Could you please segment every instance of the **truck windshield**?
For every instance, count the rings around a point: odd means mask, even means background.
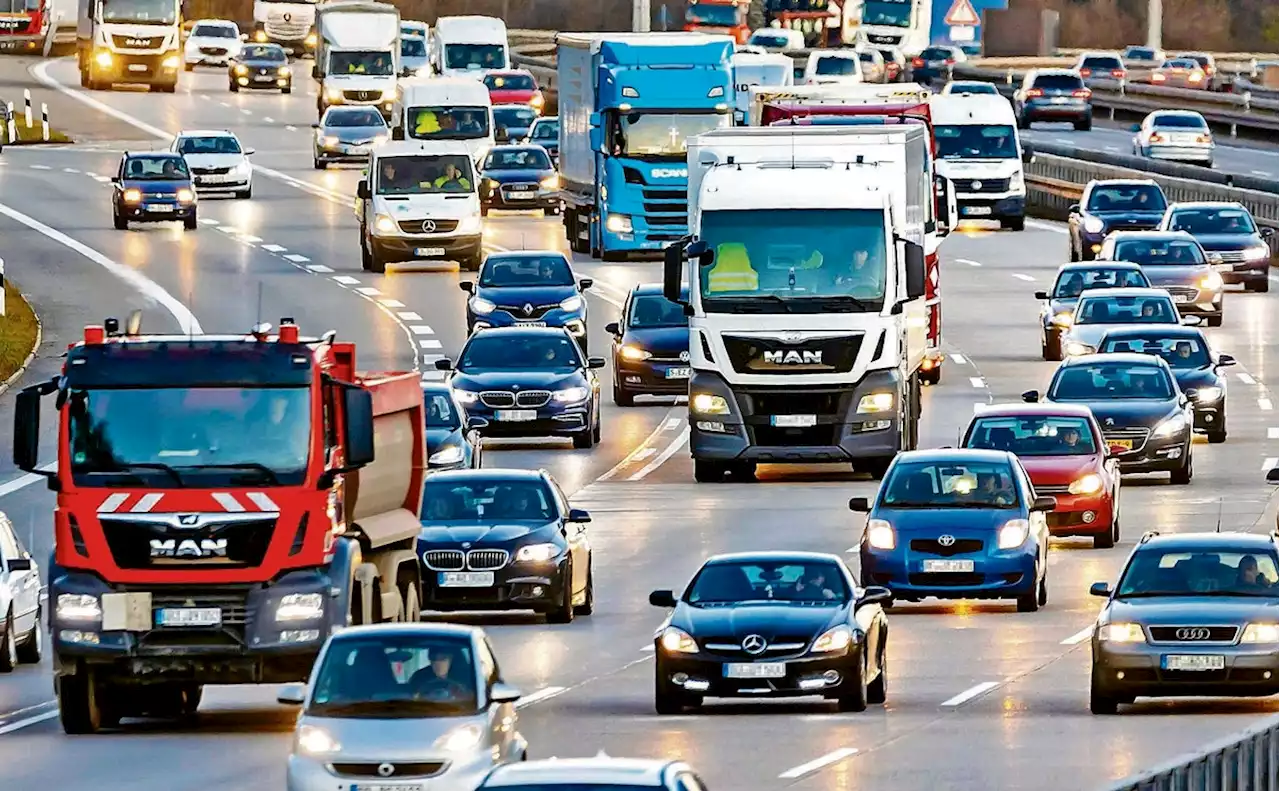
[[[453,107],[411,107],[406,113],[408,134],[411,138],[425,140],[463,140],[487,138],[490,134],[489,111],[482,106],[455,106]]]
[[[619,117],[614,131],[614,155],[644,158],[685,159],[687,152],[687,139],[718,128],[726,128],[732,124],[731,115],[711,114],[655,113],[630,113]]]
[[[174,0],[101,0],[101,22],[109,24],[128,24],[173,25],[177,23],[178,5]]]
[[[401,53],[402,57],[426,57],[426,44],[425,40],[419,37],[404,37],[401,41]]]
[[[503,45],[497,44],[454,43],[445,45],[445,65],[446,69],[461,70],[504,69],[509,67]]]
[[[857,59],[840,56],[830,56],[817,59],[814,70],[814,74],[820,76],[847,76],[859,73],[859,65]]]
[[[77,486],[118,486],[126,482],[150,486],[273,485],[298,485],[305,479],[312,425],[308,388],[216,388],[151,388],[72,390],[68,403],[71,468]]]
[[[447,193],[466,193],[475,190],[471,159],[465,155],[444,155],[436,156],[422,155],[389,157],[379,159],[377,195],[397,195]]]
[[[886,289],[886,244],[882,212],[875,210],[794,209],[790,210],[708,211],[701,216],[701,239],[716,253],[713,263],[700,269],[699,284],[703,308],[709,312],[753,313],[881,311]]]
[[[965,159],[1018,159],[1015,128],[1011,125],[962,125],[958,126],[940,125],[934,129],[939,157],[946,160]]]
[[[692,3],[686,11],[686,21],[697,24],[720,27],[732,27],[740,24],[741,17],[738,6],[732,4],[718,3]]]
[[[911,21],[913,0],[867,0],[863,3],[862,14],[862,25],[877,25],[899,27],[910,27]]]
[[[393,60],[389,52],[381,51],[336,51],[330,53],[330,73],[334,75],[354,75],[389,76],[393,74]]]

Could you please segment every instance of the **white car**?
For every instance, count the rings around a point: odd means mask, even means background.
[[[1204,117],[1198,112],[1186,110],[1159,110],[1149,114],[1140,125],[1134,127],[1135,135],[1133,143],[1134,154],[1146,158],[1200,164],[1209,168],[1213,167],[1215,146],[1213,134]]]
[[[236,136],[228,130],[213,131],[183,131],[175,139],[171,147],[171,151],[183,155],[193,176],[193,181],[198,195],[231,193],[238,198],[247,199],[251,197],[253,173],[248,157],[254,153],[254,149],[244,148]]]
[[[678,761],[643,759],[612,758],[602,754],[594,758],[578,758],[529,761],[503,765],[492,770],[475,791],[506,789],[516,790],[565,788],[580,789],[607,789],[617,791],[706,791],[706,786],[689,765]]]
[[[225,67],[240,54],[244,39],[235,23],[223,20],[199,20],[193,27],[184,45],[184,70],[190,72],[198,65],[219,66]]]
[[[1000,96],[999,91],[994,83],[974,81],[953,81],[947,83],[940,92],[940,95],[991,95]]]
[[[0,513],[0,673],[12,672],[18,664],[35,664],[40,662],[43,645],[40,614],[40,597],[41,589],[39,569],[18,538],[9,519]]]

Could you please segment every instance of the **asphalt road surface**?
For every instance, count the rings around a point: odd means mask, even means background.
[[[1082,149],[1113,154],[1132,155],[1134,134],[1128,125],[1109,125],[1096,118],[1094,127],[1089,132],[1076,132],[1070,124],[1036,122],[1032,129],[1020,132],[1026,140],[1036,142],[1076,146]],[[1280,157],[1277,157],[1275,143],[1256,142],[1230,138],[1223,134],[1216,134],[1215,170],[1235,174],[1275,179],[1280,176]]]

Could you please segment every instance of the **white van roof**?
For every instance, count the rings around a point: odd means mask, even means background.
[[[1016,119],[1011,105],[1005,97],[986,94],[948,94],[935,96],[930,99],[930,114],[935,125],[1015,125]]]
[[[375,160],[397,156],[404,156],[423,155],[428,156],[459,155],[471,158],[473,153],[467,142],[460,140],[407,140],[403,141],[391,141],[384,143],[373,150]]]
[[[401,101],[406,106],[490,106],[491,102],[489,90],[481,81],[468,78],[424,77],[401,79],[399,84]]]

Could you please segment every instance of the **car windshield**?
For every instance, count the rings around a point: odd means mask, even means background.
[[[520,106],[518,107],[497,107],[493,108],[494,121],[496,126],[510,129],[527,128],[531,127],[537,118],[537,113],[528,107]]]
[[[1049,398],[1054,401],[1088,401],[1118,399],[1169,400],[1174,398],[1174,386],[1165,370],[1155,365],[1108,361],[1104,362],[1072,365],[1058,370],[1050,387]]]
[[[190,35],[193,37],[214,38],[226,38],[231,39],[238,38],[238,29],[225,25],[205,25],[196,25],[193,29]]]
[[[967,438],[966,447],[980,449],[1007,451],[1019,456],[1061,456],[1092,455],[1098,452],[1089,423],[1085,418],[1071,416],[1011,416],[979,418],[975,420]]]
[[[1119,57],[1111,56],[1092,56],[1083,58],[1082,67],[1097,70],[1123,69],[1123,63]]]
[[[1196,235],[1252,235],[1257,231],[1250,213],[1238,207],[1207,207],[1192,209],[1179,209],[1172,213],[1169,223],[1170,230],[1187,232]]]
[[[841,76],[857,74],[859,66],[858,61],[852,58],[836,56],[819,57],[815,63],[814,74],[822,76]]]
[[[730,126],[733,120],[730,114],[634,113],[615,116],[611,138],[615,156],[623,156],[669,160],[679,160],[683,166],[686,156],[688,139],[709,131]]]
[[[559,135],[559,121],[554,121],[541,120],[534,125],[531,134],[531,139],[539,141],[558,141]]]
[[[489,154],[482,167],[483,171],[498,170],[551,170],[552,166],[546,151],[540,147],[529,147],[517,149],[501,149],[495,150]]]
[[[462,373],[492,371],[497,370],[570,372],[582,368],[582,361],[575,341],[566,335],[539,332],[535,334],[513,334],[505,333],[499,338],[490,333],[480,333],[472,336],[463,351],[457,369]]]
[[[490,135],[489,109],[481,106],[457,106],[453,107],[411,107],[406,113],[407,127],[409,136],[415,139],[426,140],[465,140],[486,138]]]
[[[567,261],[561,255],[529,256],[529,255],[506,257],[494,255],[488,258],[479,277],[479,285],[483,287],[539,287],[574,286],[573,273]]]
[[[911,25],[913,6],[912,0],[864,0],[861,13],[861,25],[875,25],[905,28]]]
[[[171,0],[100,0],[100,22],[106,24],[171,26],[177,23],[179,16],[178,5]],[[158,41],[151,46],[158,47],[162,45],[163,41]],[[158,35],[164,31],[154,31]]]
[[[1165,360],[1171,368],[1181,370],[1202,368],[1211,365],[1211,360],[1206,345],[1196,338],[1186,336],[1170,337],[1153,334],[1145,336],[1137,337],[1130,335],[1121,338],[1105,337],[1099,348],[1099,353],[1123,353],[1128,352],[1158,356]]]
[[[394,63],[391,53],[383,51],[358,51],[336,50],[329,53],[329,73],[335,75],[345,75],[392,76],[394,67]]]
[[[378,159],[378,182],[377,195],[394,195],[471,192],[474,188],[471,159],[468,155],[431,155],[386,157]]]
[[[689,319],[681,305],[671,302],[660,294],[636,295],[632,302],[630,319],[628,326],[632,328],[679,327],[688,327]]]
[[[325,115],[323,126],[338,128],[349,128],[386,127],[385,121],[380,113],[375,110],[344,108],[331,108]]]
[[[986,461],[949,460],[937,461],[904,462],[894,465],[891,477],[882,487],[881,506],[888,508],[958,508],[1011,509],[1017,507],[1018,499],[1013,469],[1006,462]]]
[[[178,152],[184,155],[215,154],[238,154],[242,153],[241,145],[236,138],[229,136],[211,136],[207,137],[182,137],[178,146]]]
[[[425,425],[429,429],[458,429],[461,424],[459,414],[455,408],[451,397],[445,393],[435,392],[437,393],[428,393],[424,396],[426,411]]]
[[[275,46],[247,46],[242,51],[240,60],[245,61],[286,62],[287,56],[283,49]]]
[[[167,156],[138,156],[128,158],[125,163],[124,178],[130,180],[189,180],[190,174],[186,162],[181,157]]]
[[[1101,186],[1092,190],[1086,207],[1090,212],[1163,211],[1167,205],[1164,195],[1159,186],[1152,184],[1142,184],[1140,185],[1117,185]]]
[[[1178,313],[1170,298],[1166,296],[1139,297],[1102,295],[1086,297],[1078,304],[1073,323],[1079,325],[1134,324],[1176,324],[1180,322]]]
[[[729,4],[695,3],[690,4],[686,12],[686,21],[707,26],[726,27],[736,26],[739,22],[741,12],[738,6]]]
[[[1084,88],[1083,80],[1078,76],[1066,74],[1043,74],[1035,76],[1032,87],[1043,90],[1056,91],[1074,91]]]
[[[1201,116],[1180,113],[1176,114],[1159,114],[1152,119],[1151,126],[1157,129],[1182,129],[1205,130],[1209,129],[1206,122]]]
[[[1211,595],[1268,598],[1275,599],[1277,595],[1277,556],[1275,550],[1257,549],[1184,548],[1175,549],[1144,548],[1137,551],[1126,569],[1117,589],[1116,598]]]
[[[445,67],[454,70],[482,70],[501,69],[509,67],[503,45],[493,44],[452,43],[445,45]]]
[[[416,37],[405,37],[401,39],[401,57],[407,57],[420,58],[426,56],[426,43],[422,38]]]
[[[1060,273],[1053,294],[1055,299],[1069,299],[1079,297],[1084,290],[1132,287],[1150,287],[1149,278],[1140,270],[1099,267],[1087,269],[1069,269]]]
[[[489,74],[484,77],[483,82],[490,90],[505,90],[534,91],[537,87],[531,75],[519,74]]]
[[[305,479],[311,436],[310,391],[306,388],[175,387],[157,388],[71,390],[68,405],[71,469],[78,485],[202,486],[230,480],[243,485],[263,486],[298,485]]]
[[[994,84],[989,83],[967,82],[952,82],[945,87],[947,93],[998,94]]]
[[[1018,155],[1016,129],[1011,125],[964,125],[960,126],[941,125],[934,127],[938,156],[945,160],[962,159],[1016,159]]]
[[[546,484],[539,480],[499,480],[471,477],[444,481],[429,479],[424,487],[424,502],[421,522],[428,526],[443,522],[451,524],[461,522],[523,521],[550,522],[557,518],[556,501]]]
[[[1146,266],[1166,265],[1183,266],[1193,266],[1207,263],[1205,255],[1199,244],[1193,240],[1170,240],[1130,238],[1116,240],[1111,257],[1117,260],[1127,261]]]
[[[767,48],[783,48],[789,46],[789,40],[787,36],[781,34],[767,33],[754,33],[749,40],[750,45],[755,45]]]
[[[335,637],[326,652],[323,663],[314,676],[314,692],[304,713],[308,716],[334,718],[402,719],[473,714],[478,710],[475,661],[469,639],[451,636],[408,633]]]
[[[851,595],[840,568],[830,561],[815,561],[781,560],[777,561],[716,562],[705,565],[691,582],[684,598],[686,602],[696,605],[714,605],[761,601],[829,603],[835,605],[846,603]]]

